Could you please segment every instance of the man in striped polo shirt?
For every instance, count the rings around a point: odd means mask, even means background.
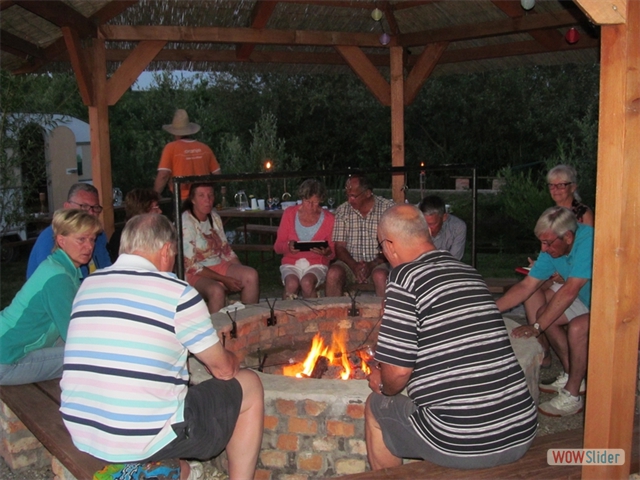
[[[403,458],[420,458],[443,466],[457,468],[486,468],[518,460],[529,449],[537,430],[537,415],[535,405],[527,387],[524,374],[515,357],[504,322],[483,279],[475,269],[456,260],[449,252],[436,250],[429,233],[429,228],[420,210],[410,205],[396,205],[385,212],[378,228],[378,244],[393,268],[387,285],[385,305],[375,356],[379,363],[369,376],[369,385],[373,392],[367,400],[365,412],[365,432],[369,462],[374,470],[400,465]],[[406,387],[407,395],[399,394]]]
[[[123,229],[119,257],[114,265],[96,272],[84,281],[74,301],[65,351],[60,410],[76,448],[111,463],[140,463],[179,458],[206,460],[227,449],[230,479],[253,478],[262,438],[263,418],[263,392],[260,380],[251,370],[239,370],[238,358],[221,345],[211,322],[207,307],[197,291],[172,273],[177,246],[177,234],[172,224],[163,215],[147,214],[133,217]],[[190,387],[187,360],[188,353],[194,354],[215,378]],[[202,467],[196,463],[181,461],[181,478],[201,478]]]

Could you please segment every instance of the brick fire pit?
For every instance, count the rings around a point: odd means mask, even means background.
[[[265,429],[256,478],[263,479],[277,479],[289,474],[300,480],[332,477],[365,471],[368,467],[364,437],[364,403],[370,391],[365,380],[342,380],[299,378],[259,373],[265,389]],[[228,349],[235,352],[248,366],[257,367],[260,358],[254,353],[259,349],[263,352],[286,349],[303,345],[308,348],[314,335],[318,332],[329,338],[335,329],[349,329],[351,344],[375,343],[382,302],[376,297],[356,297],[360,316],[350,318],[347,313],[351,306],[351,299],[345,298],[320,298],[311,302],[278,300],[275,306],[276,325],[267,326],[270,310],[266,303],[238,311],[236,318],[237,338],[230,339],[232,324],[228,315],[219,313],[212,316],[213,323]],[[192,379],[196,384],[210,377],[198,361],[191,361]],[[265,364],[269,365],[269,355]]]

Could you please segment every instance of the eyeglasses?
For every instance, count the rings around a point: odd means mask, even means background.
[[[358,198],[366,192],[366,190],[364,190],[357,194],[350,194],[348,189],[345,189],[346,194],[348,198],[354,200]]]
[[[69,203],[72,203],[78,206],[82,210],[87,212],[92,211],[97,214],[99,214],[103,211],[103,207],[99,205],[95,205],[81,204],[74,201],[69,200]]]
[[[388,242],[392,244],[393,242],[393,241],[386,239],[382,239],[384,240],[379,241],[377,247],[378,245],[378,251],[381,252],[383,251],[383,246],[384,242]]]
[[[551,247],[552,244],[560,238],[562,238],[562,236],[557,236],[556,238],[551,241],[545,241],[541,240],[541,244],[542,246],[547,248]]]
[[[565,182],[563,183],[558,183],[554,184],[550,183],[547,184],[549,189],[551,190],[558,189],[565,189],[574,182]]]

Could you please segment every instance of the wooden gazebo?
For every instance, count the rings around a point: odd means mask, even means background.
[[[519,0],[398,0],[394,1],[298,0],[0,0],[0,59],[2,67],[19,74],[73,67],[83,101],[88,106],[91,129],[93,179],[105,208],[103,222],[109,234],[113,228],[111,169],[109,139],[109,110],[145,69],[182,69],[239,71],[326,72],[352,69],[381,103],[390,107],[391,121],[392,166],[404,166],[404,107],[413,101],[428,76],[526,65],[601,61],[596,237],[595,241],[588,390],[584,448],[624,448],[630,456],[637,375],[637,350],[640,325],[640,0],[537,0],[534,8],[525,12]],[[629,473],[629,464],[615,467],[584,466],[584,478],[626,478]],[[401,198],[402,177],[393,178],[393,198]],[[376,7],[383,13],[381,21],[373,20],[371,13]]]

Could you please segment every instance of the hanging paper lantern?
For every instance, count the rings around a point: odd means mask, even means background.
[[[386,33],[381,34],[379,38],[379,40],[380,44],[385,46],[389,44],[391,40],[391,39],[390,35],[385,32]]]
[[[380,9],[376,8],[372,11],[371,16],[373,19],[373,20],[377,22],[381,20],[383,16],[383,13]]]
[[[535,0],[521,0],[521,5],[523,9],[528,11],[529,10],[533,9],[535,6]]]
[[[574,44],[578,42],[580,38],[580,35],[576,28],[571,27],[566,33],[565,36],[566,41],[570,44]]]

